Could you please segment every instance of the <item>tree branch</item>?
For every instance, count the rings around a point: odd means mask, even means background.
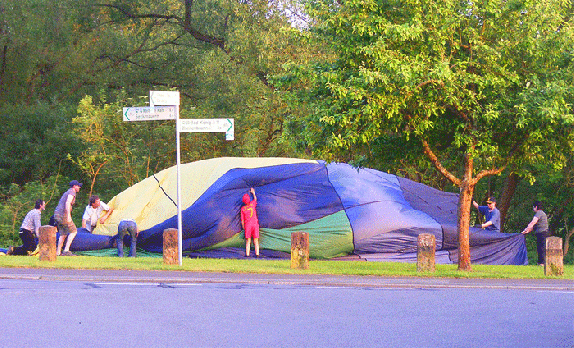
[[[192,35],[196,40],[214,45],[214,46],[218,47],[227,53],[229,53],[225,48],[225,42],[224,38],[212,36],[198,31],[193,28],[191,24],[191,7],[194,1],[190,0],[185,0],[185,19],[174,15],[165,15],[154,13],[146,13],[140,14],[131,12],[126,7],[110,4],[97,4],[93,6],[105,7],[114,9],[120,12],[128,18],[135,19],[163,19],[167,21],[175,20],[175,23],[183,28],[183,30]]]
[[[473,180],[475,184],[481,179],[487,176],[496,175],[500,174],[507,166],[505,163],[505,165],[499,168],[495,168],[481,171],[481,172],[477,174],[475,178]]]
[[[179,17],[171,15],[164,15],[152,13],[144,14],[136,14],[131,12],[125,7],[117,5],[109,4],[95,4],[94,6],[106,7],[114,9],[119,11],[125,16],[132,19],[138,19],[149,18],[162,19],[169,20],[174,19],[181,23],[182,19]]]
[[[444,87],[444,82],[437,80],[432,79],[430,80],[424,81],[419,84],[418,84],[416,88],[421,88],[429,84],[437,84],[441,86],[442,87]]]
[[[471,121],[467,114],[459,110],[459,109],[452,105],[447,105],[446,108],[452,112],[454,114],[458,116],[465,121],[465,122],[470,123]]]
[[[528,135],[526,135],[521,142],[517,143],[511,150],[505,160],[503,165],[498,168],[494,168],[486,170],[484,170],[477,174],[476,178],[474,179],[476,183],[481,179],[487,176],[497,175],[503,172],[515,156],[521,149],[521,147],[524,143],[528,137]]]
[[[457,186],[460,186],[461,181],[446,169],[440,162],[438,158],[434,153],[430,147],[427,141],[423,139],[422,141],[424,152],[431,161],[433,164],[439,171],[442,174],[454,184]]]
[[[191,9],[193,2],[193,0],[185,0],[184,28],[187,32],[191,27]]]

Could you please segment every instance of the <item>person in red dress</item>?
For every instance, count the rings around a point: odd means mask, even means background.
[[[250,257],[251,239],[253,239],[255,250],[255,257],[259,257],[259,223],[256,210],[257,203],[257,199],[254,188],[251,188],[250,191],[253,196],[253,201],[248,193],[244,194],[242,200],[245,205],[241,207],[241,220],[242,228],[244,229],[246,241],[245,256]]]

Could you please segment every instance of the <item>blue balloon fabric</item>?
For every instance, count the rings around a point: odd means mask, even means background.
[[[291,231],[305,231],[310,233],[311,256],[317,258],[331,258],[349,255],[366,260],[416,262],[417,238],[420,233],[432,233],[437,239],[437,263],[458,263],[457,205],[459,195],[438,190],[416,182],[372,169],[358,169],[346,164],[302,160],[298,162],[291,159],[275,159],[270,165],[268,160],[249,159],[250,166],[235,166],[236,160],[224,158],[191,163],[190,173],[199,172],[200,166],[227,164],[229,168],[215,180],[201,189],[201,194],[187,206],[182,206],[182,248],[187,256],[223,257],[240,255],[243,241],[239,212],[242,204],[241,198],[251,187],[255,188],[258,200],[257,212],[260,224],[262,249],[271,255],[288,256]],[[520,265],[528,263],[524,236],[519,233],[496,233],[470,228],[471,262],[482,264],[511,264]],[[133,209],[130,217],[147,223],[138,235],[138,247],[146,251],[162,253],[163,244],[163,230],[177,227],[177,212],[155,221],[151,202],[133,202],[143,206],[141,216],[133,216]],[[72,250],[91,250],[110,245],[103,239],[112,237],[87,234],[72,245]],[[129,193],[145,201],[152,183],[148,182],[145,190],[132,189]],[[196,187],[201,180],[190,174],[181,178],[187,184]],[[165,192],[170,200],[174,201],[175,193]],[[120,201],[121,192],[110,204]],[[114,220],[125,218],[120,211]],[[168,205],[156,211],[165,213]],[[158,180],[157,186],[167,185]]]

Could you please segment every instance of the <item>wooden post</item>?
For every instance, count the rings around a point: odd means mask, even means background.
[[[57,256],[56,255],[57,243],[56,238],[57,228],[49,225],[39,227],[39,261],[56,261]]]
[[[436,237],[432,234],[426,233],[422,233],[418,235],[417,244],[417,272],[435,272],[435,259],[436,241]]]
[[[178,230],[175,228],[169,228],[164,230],[163,235],[163,260],[164,264],[172,265],[179,264],[178,253],[179,255],[178,248]]]
[[[564,268],[563,263],[563,259],[562,238],[556,237],[547,237],[546,240],[546,249],[544,269],[545,275],[548,276],[554,275],[559,276],[563,275]]]
[[[291,269],[309,269],[309,234],[304,232],[293,232],[291,235]]]

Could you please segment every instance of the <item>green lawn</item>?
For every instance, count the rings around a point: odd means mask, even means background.
[[[393,277],[430,277],[459,278],[542,279],[554,278],[565,279],[574,279],[574,266],[568,264],[564,268],[564,275],[560,277],[544,277],[544,267],[538,266],[507,266],[473,265],[471,272],[462,272],[457,270],[457,265],[436,265],[436,273],[417,273],[416,264],[379,262],[349,261],[310,261],[309,270],[294,270],[290,268],[290,260],[250,259],[198,259],[184,258],[182,266],[176,265],[164,265],[161,257],[120,258],[109,256],[85,256],[59,257],[55,262],[41,261],[35,256],[0,256],[0,268],[53,268],[76,269],[115,269],[138,270],[170,270],[201,272],[259,273],[264,274],[311,274],[344,275],[386,276]]]

